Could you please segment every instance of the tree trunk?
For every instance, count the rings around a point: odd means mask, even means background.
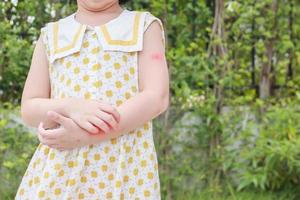
[[[258,88],[256,85],[256,75],[255,71],[256,65],[255,67],[256,59],[256,38],[255,33],[254,35],[256,29],[256,25],[255,18],[257,16],[253,16],[251,30],[252,28],[252,41],[251,58],[251,87],[255,89],[256,91],[256,95],[260,94],[259,93]],[[253,6],[254,9],[256,2],[255,0],[252,6]]]
[[[209,47],[208,52],[209,57],[213,56],[218,58],[215,65],[217,74],[219,78],[219,80],[223,78],[227,69],[227,65],[225,61],[223,64],[220,64],[220,60],[224,59],[227,54],[227,49],[225,45],[223,44],[226,42],[224,32],[224,0],[215,0],[215,13],[214,22],[212,30],[211,40],[212,42],[216,38],[220,39],[222,42],[215,44],[211,43]],[[217,82],[214,86],[214,93],[216,97],[217,101],[216,106],[216,113],[220,113],[221,107],[223,100],[223,87],[218,83]]]
[[[223,104],[224,94],[224,85],[218,80],[223,80],[225,76],[227,69],[227,62],[225,57],[227,54],[227,49],[225,45],[226,40],[224,32],[224,0],[215,0],[215,12],[213,28],[212,27],[211,42],[208,50],[208,54],[211,59],[218,58],[214,62],[215,69],[218,79],[214,85],[214,95],[216,100],[215,105],[214,111],[217,116],[221,113],[221,109]],[[218,132],[218,130],[215,132],[210,132],[211,137],[210,142],[209,157],[217,157],[221,154],[218,153],[220,149],[219,149],[222,132]],[[211,187],[215,188],[220,186],[220,182],[222,170],[216,163],[212,169],[212,175],[209,181],[211,186]],[[214,43],[215,39],[222,42]],[[213,123],[218,124],[217,120]]]
[[[271,75],[271,71],[274,53],[274,47],[276,39],[276,36],[274,36],[269,39],[266,39],[265,46],[266,46],[266,50],[265,54],[266,58],[267,58],[265,62],[263,62],[260,77],[260,88],[259,86],[260,92],[260,97],[261,99],[265,99],[269,97],[271,93],[271,79],[272,79]],[[271,33],[275,33],[277,28],[277,20],[278,4],[278,0],[274,0],[271,5],[271,9],[275,14],[274,13],[273,25],[271,29]]]

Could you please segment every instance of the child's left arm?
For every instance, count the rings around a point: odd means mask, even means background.
[[[115,131],[108,133],[102,137],[112,138],[117,137],[131,130],[156,117],[167,109],[169,104],[169,76],[165,53],[165,46],[163,38],[162,30],[158,22],[154,21],[144,33],[144,39],[143,50],[139,52],[138,62],[139,70],[139,84],[140,92],[136,95],[132,97],[116,108],[120,114],[120,121]]]

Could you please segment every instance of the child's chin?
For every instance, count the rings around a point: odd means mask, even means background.
[[[110,6],[109,5],[113,4],[116,1],[108,0],[104,0],[106,1],[100,0],[80,0],[80,3],[87,9],[91,11],[101,11],[106,8]]]

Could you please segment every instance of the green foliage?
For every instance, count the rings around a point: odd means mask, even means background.
[[[38,143],[37,137],[30,133],[24,125],[18,121],[20,115],[19,111],[19,107],[15,108],[10,103],[6,103],[0,106],[0,168],[0,180],[1,184],[0,189],[0,199],[13,199],[18,186],[36,147]]]
[[[288,187],[298,187],[299,179],[299,170],[300,162],[299,158],[300,154],[299,146],[300,138],[300,111],[299,106],[295,106],[275,107],[270,107],[262,118],[261,122],[250,121],[245,129],[241,134],[241,140],[243,144],[236,163],[235,169],[239,171],[238,176],[240,180],[238,188],[239,190],[250,186],[264,190],[276,190]],[[258,132],[256,133],[252,131],[257,128]]]
[[[128,9],[147,10],[163,20],[167,38],[167,55],[171,78],[171,106],[166,114],[155,120],[155,139],[160,166],[161,189],[163,199],[259,200],[288,200],[299,199],[299,149],[299,127],[300,73],[300,44],[299,40],[300,30],[300,3],[295,0],[278,1],[272,0],[226,0],[224,14],[221,20],[224,30],[224,35],[212,37],[216,1],[202,0],[182,1],[170,0],[166,1],[134,0],[125,5]],[[23,126],[10,117],[11,112],[18,114],[18,108],[12,110],[12,106],[20,104],[22,90],[30,65],[31,57],[35,42],[40,34],[40,29],[46,22],[53,21],[72,13],[76,10],[76,1],[59,0],[49,1],[19,0],[16,5],[11,1],[0,1],[0,102],[11,102],[6,109],[0,108],[0,159],[1,163],[0,174],[1,183],[5,183],[0,186],[0,199],[11,199],[29,161],[36,145],[37,139]],[[259,99],[262,70],[270,62],[271,70],[267,74],[271,81],[271,94],[267,100]],[[223,46],[227,52],[222,58],[218,52],[209,55],[210,46]],[[220,95],[216,91],[217,86],[222,89]],[[277,10],[271,6],[278,2]]]

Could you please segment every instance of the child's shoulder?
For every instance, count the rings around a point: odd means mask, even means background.
[[[140,14],[143,22],[144,22],[145,27],[146,27],[152,22],[156,20],[162,25],[162,23],[161,19],[150,11],[144,10],[129,10],[129,15],[136,16],[138,14]]]

